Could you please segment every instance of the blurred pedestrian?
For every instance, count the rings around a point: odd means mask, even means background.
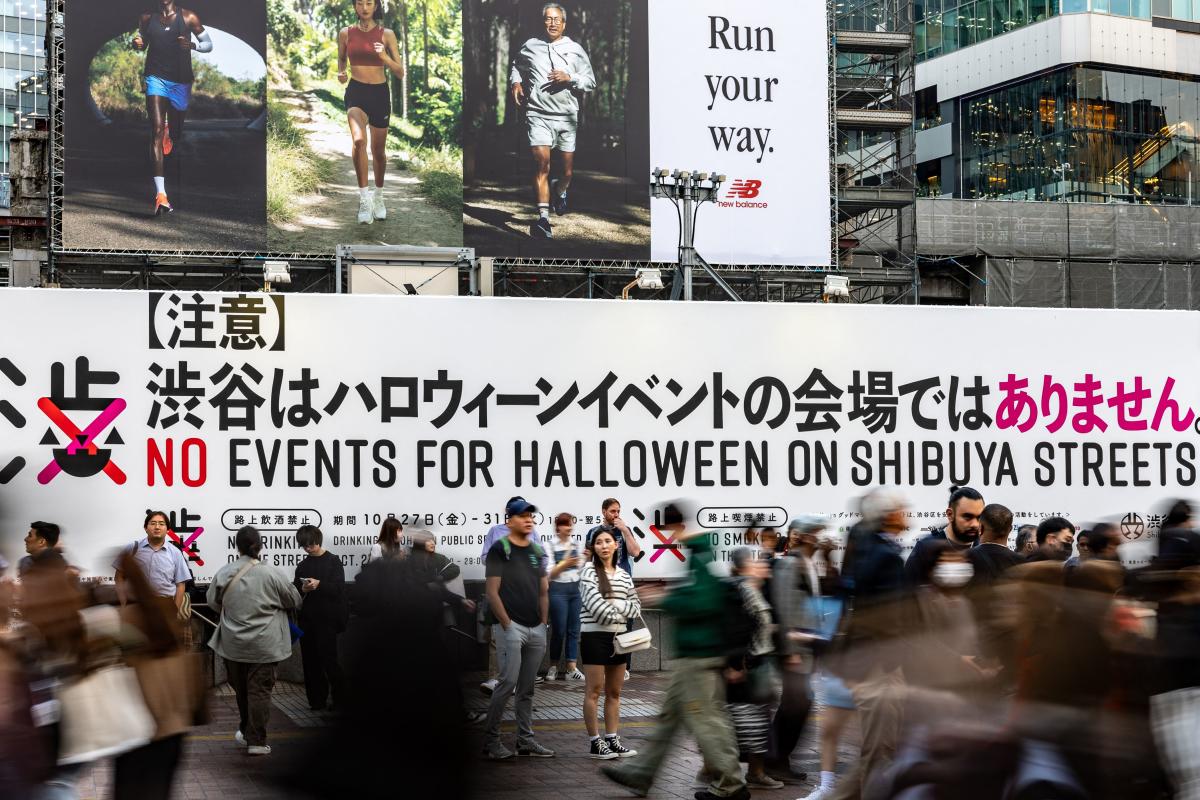
[[[238,530],[235,540],[240,558],[218,570],[207,592],[207,604],[221,615],[209,645],[224,661],[228,679],[236,697],[240,718],[235,741],[247,745],[247,755],[268,756],[272,749],[266,742],[271,700],[278,664],[291,656],[292,648],[288,612],[301,606],[301,596],[282,571],[258,560],[263,544],[259,531],[250,525]]]
[[[760,590],[770,567],[749,548],[740,546],[731,553],[732,568],[731,574],[741,601],[744,613],[753,625],[750,638],[744,642],[737,642],[727,657],[726,666],[723,672],[726,684],[726,708],[733,723],[741,758],[747,762],[746,785],[751,788],[780,789],[785,785],[765,772],[766,758],[769,752],[770,708],[776,700],[776,678],[772,660],[774,629],[770,606]]]
[[[725,666],[725,633],[723,622],[730,591],[713,569],[714,559],[710,537],[701,529],[687,530],[682,510],[677,504],[669,504],[663,512],[663,531],[690,550],[687,580],[673,587],[664,597],[658,591],[644,590],[643,603],[661,600],[661,609],[672,619],[677,657],[655,726],[640,754],[619,764],[603,765],[600,771],[607,777],[641,795],[647,794],[681,726],[695,738],[712,779],[710,786],[694,795],[699,800],[727,797],[742,800],[750,797],[738,761],[736,736],[724,707],[724,683],[721,672]]]
[[[585,726],[590,739],[589,757],[599,759],[634,756],[637,752],[624,746],[619,738],[620,700],[626,664],[624,654],[615,653],[615,635],[627,630],[627,624],[641,616],[641,606],[631,576],[616,564],[617,547],[612,530],[602,529],[591,539],[592,558],[579,573],[582,601],[580,646],[586,683],[583,711]],[[597,707],[601,693],[605,696],[604,713],[605,735],[601,738],[598,726]]]
[[[1037,549],[1036,536],[1036,526],[1028,524],[1018,526],[1017,533],[1014,547],[1014,551],[1023,558],[1027,558],[1033,554]]]
[[[1027,559],[1032,562],[1043,561],[1066,562],[1072,553],[1076,528],[1070,521],[1062,517],[1054,516],[1042,520],[1037,527],[1036,534],[1037,550]]]
[[[345,630],[349,615],[343,564],[340,558],[323,547],[323,534],[316,525],[303,525],[296,532],[296,542],[307,554],[296,568],[294,584],[303,598],[298,618],[299,626],[303,632],[300,643],[306,695],[310,708],[315,711],[325,710],[331,698],[335,706],[342,704],[343,677],[338,654],[338,637]]]

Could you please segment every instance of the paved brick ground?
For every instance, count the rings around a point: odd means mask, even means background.
[[[633,796],[597,774],[597,763],[586,757],[587,738],[582,723],[582,683],[556,682],[539,686],[535,699],[535,729],[541,742],[559,752],[555,759],[515,759],[500,763],[477,762],[480,800],[593,800]],[[271,786],[265,775],[274,756],[264,759],[248,758],[232,740],[238,717],[233,695],[224,687],[212,696],[212,722],[188,735],[184,760],[176,779],[176,797],[182,800],[264,798],[289,798],[287,794]],[[277,753],[285,755],[291,744],[313,735],[324,719],[308,710],[301,686],[281,684],[277,685],[268,738]],[[666,673],[635,674],[623,692],[622,739],[635,750],[655,725],[654,715],[666,685]],[[666,763],[650,798],[691,798],[697,787],[692,783],[702,761],[692,739],[684,738]],[[81,798],[107,798],[111,775],[110,762],[101,762],[88,768],[79,786]],[[793,753],[793,767],[818,777],[817,753],[810,738]],[[793,780],[782,790],[754,792],[756,797],[790,800],[808,794],[814,781]],[[474,679],[467,684],[466,697],[469,710],[482,711],[488,703]],[[506,742],[512,746],[512,723],[506,723]],[[853,756],[853,747],[841,754],[843,762]]]

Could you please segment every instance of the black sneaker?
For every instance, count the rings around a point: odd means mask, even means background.
[[[558,182],[554,180],[551,184],[551,204],[553,212],[558,216],[566,215],[568,211],[567,192],[558,192],[557,189]]]
[[[608,743],[603,736],[591,742],[590,747],[589,757],[593,759],[604,760],[611,760],[619,757],[618,753],[613,752]]]
[[[539,217],[535,222],[530,225],[529,233],[532,238],[552,239],[553,236],[551,224],[548,218],[544,217]]]
[[[628,748],[624,746],[617,735],[605,736],[609,750],[619,757],[631,757],[637,755],[637,751]]]

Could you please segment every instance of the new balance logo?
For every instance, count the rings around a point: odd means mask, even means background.
[[[763,183],[761,180],[751,179],[738,179],[733,181],[727,194],[727,198],[736,199],[752,199],[758,196]]]

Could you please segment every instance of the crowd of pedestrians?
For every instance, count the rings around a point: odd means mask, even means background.
[[[307,760],[338,752],[360,765],[350,772],[290,782],[299,796],[391,796],[398,763],[421,766],[471,747],[454,638],[477,612],[491,646],[488,710],[481,727],[485,760],[558,755],[535,736],[533,712],[539,683],[582,683],[579,755],[603,761],[600,774],[641,796],[649,792],[679,734],[690,734],[703,756],[697,800],[782,791],[799,776],[791,759],[806,732],[819,744],[820,776],[805,800],[952,798],[1023,800],[1083,798],[1200,798],[1200,759],[1192,733],[1200,728],[1200,539],[1189,503],[1176,501],[1164,517],[1156,556],[1140,569],[1125,568],[1119,559],[1120,528],[1104,522],[1081,528],[1059,515],[1014,530],[1012,511],[968,487],[951,487],[943,525],[918,538],[906,560],[902,540],[911,520],[904,495],[881,487],[862,498],[858,523],[841,536],[820,515],[799,515],[785,529],[750,530],[723,567],[710,535],[681,502],[664,507],[660,531],[689,552],[684,580],[637,586],[632,572],[643,552],[613,497],[601,503],[602,522],[577,538],[571,514],[554,516],[554,537],[543,544],[534,526],[539,510],[522,496],[508,500],[505,522],[488,530],[483,551],[485,586],[478,605],[462,589],[460,567],[437,550],[436,536],[387,519],[354,585],[316,526],[301,526],[295,540],[306,555],[290,575],[262,560],[263,537],[250,525],[236,532],[237,559],[219,569],[204,595],[212,634],[193,647],[188,560],[167,540],[168,515],[147,513],[142,536],[115,551],[112,585],[86,580],[66,560],[56,524],[31,523],[16,581],[0,581],[0,797],[71,797],[84,764],[113,756],[113,797],[169,798],[187,730],[206,719],[206,694],[197,650],[209,647],[236,700],[239,722],[234,738],[248,756],[267,756],[272,687],[298,639],[308,705],[330,719],[330,731],[303,751]],[[669,677],[656,724],[636,750],[621,739],[621,702],[633,652],[649,645],[643,610],[660,612],[671,631]],[[463,797],[469,769],[436,780],[405,773],[410,789]],[[839,777],[839,747],[857,719],[859,754]],[[501,720],[511,702],[517,720],[515,741],[502,740]],[[402,723],[421,708],[422,730]]]

